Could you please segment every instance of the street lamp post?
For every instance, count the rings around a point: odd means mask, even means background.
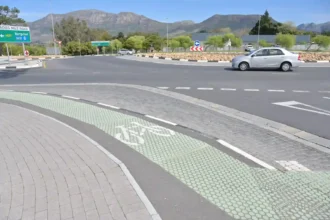
[[[260,24],[261,16],[259,16],[259,20],[258,29],[258,41],[257,39],[258,48],[259,50],[260,45],[259,44],[259,40],[260,36],[259,38],[260,34]]]
[[[53,13],[51,13],[51,17],[52,25],[53,36],[54,50],[54,54],[57,55],[56,41],[55,37],[54,26]],[[51,1],[52,0],[49,0],[50,6],[52,9]]]
[[[167,22],[167,47],[166,52],[168,53],[169,46],[168,43],[169,45],[168,32],[168,18],[166,18]]]

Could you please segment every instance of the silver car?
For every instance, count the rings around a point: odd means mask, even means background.
[[[299,67],[302,62],[299,55],[278,47],[271,47],[267,48],[264,48],[253,51],[248,54],[240,56],[235,57],[232,61],[232,68],[237,69],[244,71],[251,68],[261,68],[280,69],[285,72],[291,70],[292,68]]]
[[[133,52],[127,49],[120,49],[118,52],[119,55],[132,55],[133,53]]]

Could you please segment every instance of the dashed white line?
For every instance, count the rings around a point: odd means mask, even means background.
[[[330,97],[322,97],[325,99],[329,99],[330,101]]]
[[[218,142],[222,145],[243,156],[260,165],[270,170],[277,170],[274,167],[249,154],[238,148],[230,144],[225,141],[219,139],[219,140],[216,141]]]
[[[268,90],[268,92],[285,92],[285,90]]]
[[[100,72],[93,72],[93,74],[100,74]]]
[[[261,91],[258,89],[244,89],[244,91]]]
[[[310,93],[310,91],[306,90],[292,90],[292,92],[297,93]]]
[[[99,105],[107,107],[114,109],[121,109],[119,107],[113,106],[108,104],[102,103],[96,103]]]
[[[169,89],[169,87],[158,87],[156,88],[163,89]]]
[[[191,88],[189,87],[177,87],[174,89],[183,90],[189,90]]]
[[[222,91],[236,91],[236,89],[232,88],[221,88]]]
[[[287,170],[292,171],[311,171],[311,170],[301,164],[300,164],[296,161],[275,161],[278,163]]]
[[[330,93],[330,91],[317,91],[320,93]]]
[[[164,123],[165,123],[169,124],[174,126],[178,125],[174,123],[169,121],[158,118],[153,116],[147,115],[145,115],[145,117],[150,118],[155,120],[160,121]]]
[[[197,90],[213,90],[215,88],[197,88]]]
[[[81,99],[79,98],[70,96],[62,95],[63,98],[67,98],[77,100]]]
[[[37,94],[41,94],[46,95],[48,93],[43,92],[39,92],[33,91],[30,93]]]

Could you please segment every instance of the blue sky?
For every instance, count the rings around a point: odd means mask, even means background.
[[[164,1],[156,0],[81,0],[1,0],[1,5],[7,5],[11,7],[18,7],[21,11],[21,17],[28,21],[33,21],[43,17],[53,11],[55,13],[64,13],[76,10],[87,9],[97,9],[113,13],[124,12],[132,12],[144,15],[155,20],[164,21],[168,17],[170,22],[181,20],[192,20],[196,22],[202,21],[215,14],[262,14],[267,9],[272,17],[276,20],[283,22],[288,21],[292,21],[296,24],[311,22],[320,23],[330,21],[330,0],[236,0],[162,0]]]

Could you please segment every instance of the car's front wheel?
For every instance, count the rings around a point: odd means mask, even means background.
[[[291,64],[289,62],[285,62],[281,64],[281,70],[284,72],[286,72],[291,70]]]
[[[249,64],[247,62],[243,62],[239,64],[239,69],[242,71],[244,71],[248,69],[249,68]]]

